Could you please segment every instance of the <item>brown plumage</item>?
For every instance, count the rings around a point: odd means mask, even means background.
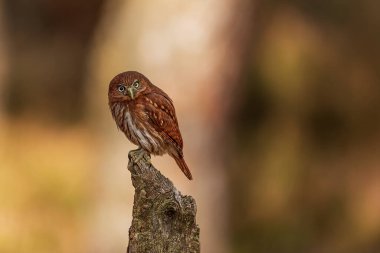
[[[119,129],[124,132],[127,138],[133,143],[151,154],[160,155],[167,153],[174,158],[176,162],[185,175],[191,180],[192,176],[189,169],[184,160],[183,153],[183,142],[177,120],[173,103],[167,94],[159,88],[151,83],[143,74],[133,71],[128,71],[119,74],[112,79],[109,85],[109,90],[108,95],[110,108],[113,116]]]

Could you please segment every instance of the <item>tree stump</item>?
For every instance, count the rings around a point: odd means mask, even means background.
[[[127,253],[200,253],[199,232],[199,228],[196,222],[196,204],[194,199],[190,196],[184,196],[176,189],[171,181],[160,173],[150,162],[150,156],[146,152],[143,157],[137,161],[130,151],[128,169],[131,173],[132,183],[135,189],[132,224],[129,230],[129,243]]]

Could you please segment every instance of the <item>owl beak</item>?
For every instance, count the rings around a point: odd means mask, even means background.
[[[131,99],[134,99],[135,97],[135,90],[131,87],[130,87],[126,90],[128,90],[128,93]]]

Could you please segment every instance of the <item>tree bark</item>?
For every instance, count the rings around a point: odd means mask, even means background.
[[[160,173],[150,162],[150,157],[146,152],[141,160],[136,158],[130,151],[128,168],[131,173],[132,183],[135,189],[132,224],[129,231],[129,243],[127,253],[157,253],[161,252],[170,253],[200,253],[199,232],[199,228],[196,222],[196,204],[194,199],[190,196],[184,196],[176,189],[171,181]]]

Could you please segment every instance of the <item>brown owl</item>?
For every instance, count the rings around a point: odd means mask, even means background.
[[[160,155],[167,153],[174,158],[176,162],[188,179],[192,179],[191,173],[187,165],[184,160],[183,151],[183,142],[177,120],[173,103],[167,94],[159,88],[151,83],[144,75],[135,71],[128,71],[119,74],[112,79],[109,85],[109,93],[108,91],[109,104],[113,117],[119,129],[124,132],[127,138],[133,143],[140,147],[135,152],[147,151],[149,154]]]

